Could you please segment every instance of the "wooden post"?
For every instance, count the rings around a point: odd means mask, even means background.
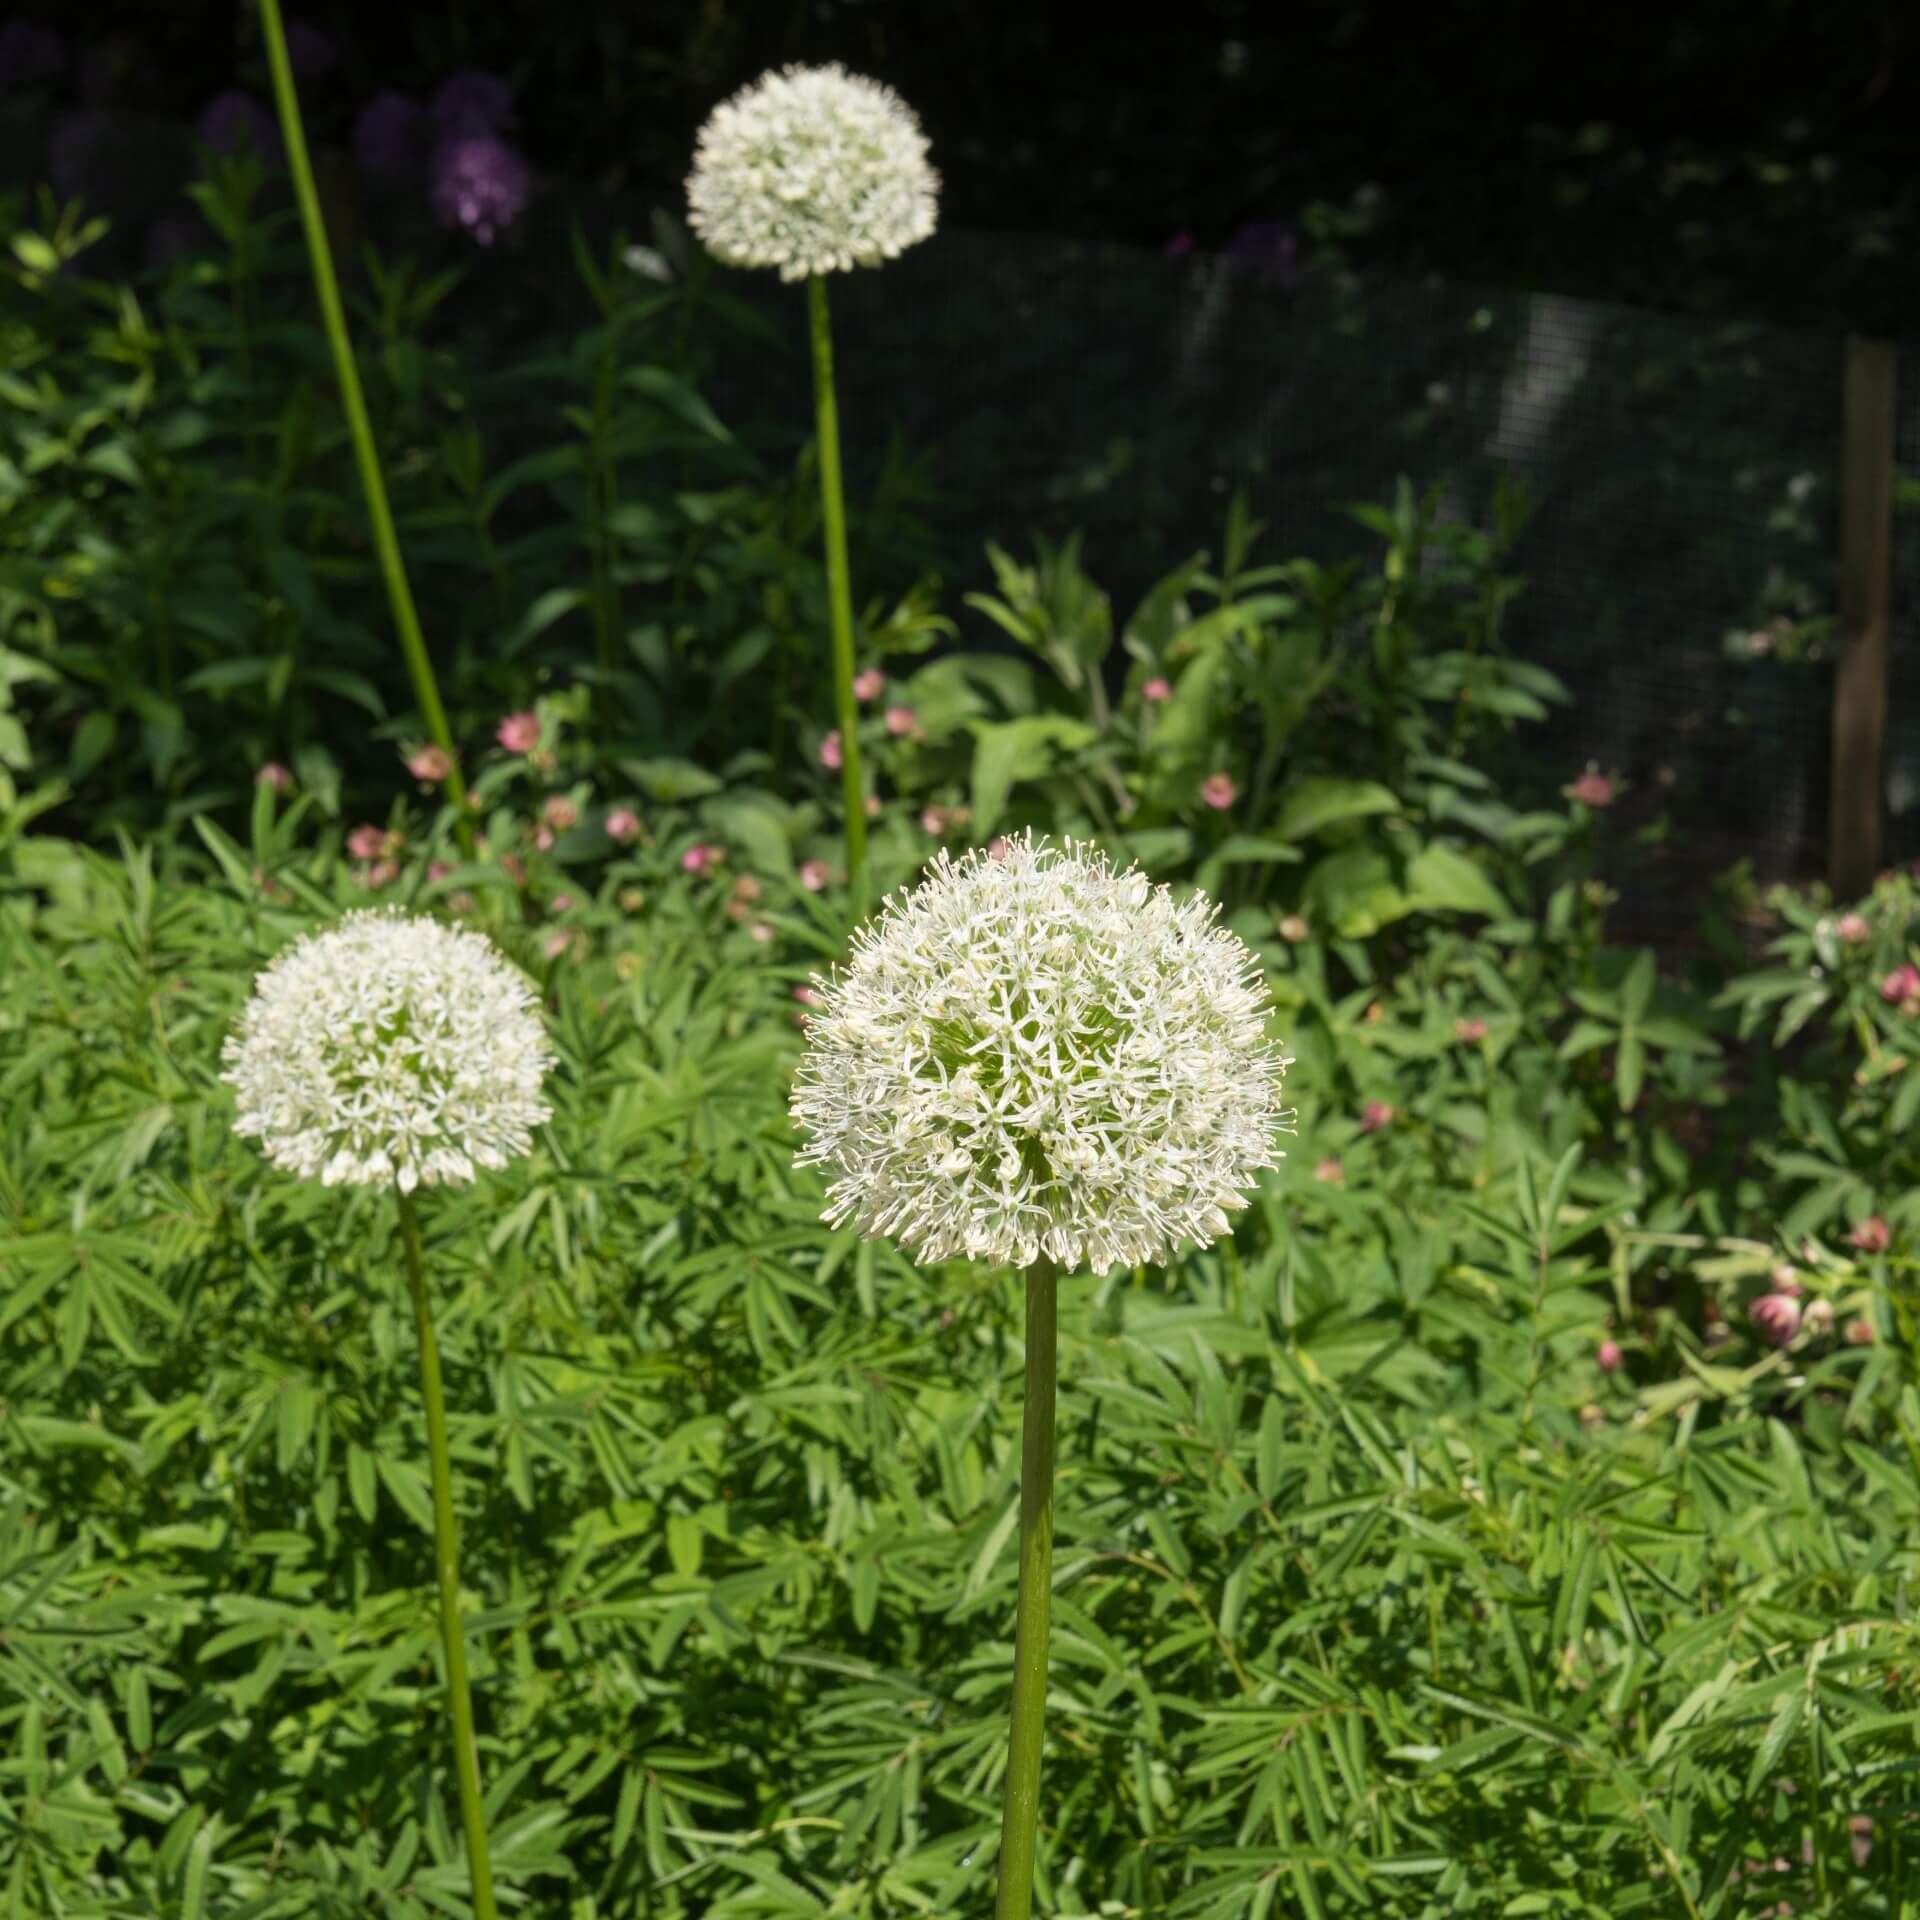
[[[1840,645],[1833,686],[1827,873],[1835,903],[1846,904],[1868,893],[1880,868],[1888,687],[1893,449],[1897,358],[1892,344],[1849,335],[1846,348],[1841,507]]]

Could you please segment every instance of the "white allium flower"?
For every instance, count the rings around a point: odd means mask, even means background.
[[[1116,873],[1092,847],[1035,845],[1030,834],[992,852],[936,857],[930,877],[859,930],[843,977],[813,979],[820,996],[790,1101],[793,1121],[813,1136],[795,1162],[830,1167],[828,1223],[855,1219],[865,1237],[892,1235],[924,1265],[959,1255],[1027,1266],[1044,1252],[1067,1270],[1161,1261],[1183,1239],[1206,1245],[1225,1232],[1258,1168],[1274,1165],[1273,1136],[1291,1121],[1278,1099],[1288,1057],[1263,1039],[1269,999],[1256,958],[1198,894],[1179,904],[1135,869]]]
[[[763,76],[716,108],[698,134],[693,171],[687,180],[690,224],[717,259],[736,266],[777,268],[784,281],[880,263],[934,232],[938,175],[926,161],[927,142],[911,109],[883,83],[849,74],[836,63],[821,67],[792,66]]]
[[[529,1149],[531,1129],[551,1117],[539,1096],[543,1075],[552,1064],[532,987],[481,934],[391,909],[356,911],[280,953],[258,977],[238,1028],[224,1043],[225,1081],[237,1089],[236,1134],[258,1136],[270,1162],[302,1177],[413,1190],[416,1185],[470,1181],[477,1167],[496,1168]]]

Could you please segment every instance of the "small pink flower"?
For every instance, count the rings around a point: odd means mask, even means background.
[[[436,883],[442,880],[453,870],[451,863],[440,861],[431,861],[427,869],[427,878],[430,883]]]
[[[824,860],[814,859],[803,862],[798,870],[798,877],[803,887],[812,892],[822,891],[830,882],[830,869]]]
[[[842,767],[842,741],[840,731],[836,729],[831,731],[823,738],[818,751],[820,763],[826,768],[836,770]]]
[[[260,767],[255,776],[256,784],[269,787],[278,793],[287,793],[294,785],[294,778],[290,770],[279,762],[269,762]]]
[[[755,922],[748,929],[751,938],[762,944],[770,942],[775,938],[775,930],[770,924],[763,922]]]
[[[426,745],[415,750],[406,760],[407,769],[415,779],[423,783],[430,784],[445,780],[452,770],[452,758],[446,751],[437,745]]]
[[[543,951],[548,958],[556,958],[565,953],[572,941],[572,933],[567,930],[556,930],[547,934],[543,941]]]
[[[1487,1022],[1483,1018],[1474,1017],[1456,1020],[1454,1032],[1456,1040],[1463,1044],[1476,1044],[1486,1037],[1488,1030]]]
[[[865,797],[864,808],[866,816],[871,819],[879,816],[881,809],[881,802],[877,794],[869,794]]]
[[[1321,1160],[1315,1167],[1313,1177],[1317,1182],[1338,1186],[1344,1186],[1344,1170],[1341,1162],[1336,1158],[1329,1157]]]
[[[885,730],[892,736],[899,737],[918,732],[919,728],[915,712],[910,706],[896,705],[887,708],[884,717]]]
[[[1292,944],[1296,944],[1306,941],[1310,936],[1310,928],[1306,919],[1297,914],[1289,914],[1279,922],[1278,930],[1282,938]]]
[[[550,911],[556,914],[561,914],[571,909],[575,903],[572,896],[568,894],[562,893],[555,896],[551,902]]]
[[[942,837],[948,829],[948,817],[945,809],[937,806],[931,806],[922,811],[919,817],[919,823],[923,831],[933,837]]]
[[[1391,1104],[1379,1101],[1368,1101],[1364,1107],[1360,1128],[1361,1133],[1369,1133],[1387,1127],[1396,1117],[1396,1110]]]
[[[870,668],[856,675],[852,683],[852,689],[856,698],[863,702],[874,700],[883,692],[886,684],[886,677],[883,671],[877,668]]]
[[[1851,1853],[1857,1867],[1864,1867],[1872,1853],[1874,1823],[1870,1815],[1858,1814],[1848,1818],[1849,1842]]]
[[[537,849],[543,852],[549,850],[553,846],[555,837],[552,830],[544,824],[538,824],[533,831],[533,842]]]
[[[543,809],[543,818],[546,824],[557,832],[568,830],[578,823],[578,810],[573,801],[565,796],[555,795],[546,800]]]
[[[399,865],[391,859],[382,859],[375,862],[367,869],[365,883],[370,889],[379,890],[390,884],[399,876]]]
[[[1005,861],[1009,847],[1009,842],[1006,836],[995,836],[988,844],[987,851],[988,857],[996,862]]]
[[[1605,775],[1589,769],[1567,789],[1569,797],[1593,809],[1603,809],[1611,805],[1615,797],[1614,783]]]
[[[1920,969],[1909,962],[1889,972],[1880,982],[1879,990],[1883,999],[1889,1003],[1903,1004],[1920,998]]]
[[[620,844],[628,844],[637,839],[641,830],[641,823],[637,814],[630,808],[615,808],[608,814],[604,823],[605,830],[609,837]]]
[[[704,844],[696,844],[685,851],[681,857],[681,866],[684,871],[690,873],[701,873],[711,864],[711,849]]]
[[[1854,944],[1865,942],[1871,938],[1871,924],[1866,917],[1856,911],[1849,911],[1838,918],[1834,929],[1842,941]]]
[[[1163,677],[1158,676],[1148,679],[1142,686],[1141,693],[1142,700],[1152,705],[1164,702],[1172,697],[1172,689],[1170,681]]]
[[[516,885],[524,885],[526,876],[524,864],[518,856],[512,853],[503,853],[499,862],[507,875]]]
[[[1871,1253],[1884,1251],[1890,1243],[1890,1228],[1883,1217],[1873,1214],[1857,1225],[1848,1236],[1850,1244],[1858,1250]]]
[[[539,743],[541,730],[538,715],[530,711],[520,711],[507,715],[496,730],[496,738],[500,745],[511,752],[524,754],[531,752]]]
[[[1596,1354],[1597,1365],[1604,1372],[1611,1373],[1618,1370],[1622,1363],[1623,1356],[1621,1347],[1611,1338],[1600,1341]]]
[[[1756,1299],[1748,1311],[1754,1325],[1764,1339],[1774,1346],[1783,1347],[1791,1343],[1799,1328],[1801,1311],[1798,1301],[1790,1296],[1770,1292]]]
[[[1850,1320],[1845,1329],[1845,1339],[1849,1344],[1862,1346],[1875,1344],[1876,1336],[1874,1326],[1870,1320],[1863,1317]]]
[[[822,997],[811,985],[802,984],[794,986],[791,997],[805,1005],[818,1005],[822,1003]]]
[[[736,900],[751,901],[761,897],[763,889],[760,881],[751,873],[742,873],[735,879],[731,893]]]
[[[1782,1263],[1773,1267],[1770,1276],[1771,1285],[1774,1291],[1792,1297],[1800,1297],[1805,1290],[1797,1270],[1790,1264]]]
[[[472,913],[477,905],[473,896],[469,891],[461,890],[449,895],[447,903],[449,910],[458,914]]]
[[[350,831],[346,843],[347,851],[354,859],[373,860],[380,858],[388,849],[388,830],[372,824],[363,824]]]
[[[1217,810],[1224,810],[1232,806],[1237,796],[1237,789],[1230,775],[1223,772],[1217,772],[1207,777],[1201,788],[1201,797],[1206,805]]]

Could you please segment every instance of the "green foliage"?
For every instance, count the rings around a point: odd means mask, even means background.
[[[1610,972],[1589,918],[1478,941],[1434,927],[1397,966],[1386,944],[1283,942],[1278,976],[1301,1134],[1230,1242],[1168,1270],[1065,1283],[1053,1695],[1043,1800],[1041,1907],[1056,1912],[1748,1914],[1750,1885],[1807,1913],[1902,1913],[1914,1728],[1910,1450],[1920,1439],[1903,1261],[1807,1253],[1806,1285],[1883,1334],[1770,1349],[1701,1309],[1737,1297],[1784,1255],[1730,1170],[1690,1158],[1673,1118],[1710,1063],[1702,1011],[1638,962],[1576,1003],[1556,983]],[[560,1054],[554,1123],[511,1173],[424,1207],[450,1398],[478,1717],[502,1887],[567,1915],[971,1914],[988,1898],[1010,1651],[1020,1363],[1017,1279],[959,1263],[928,1271],[818,1225],[818,1187],[791,1171],[789,951],[837,940],[764,873],[772,946],[727,918],[728,882],[686,873],[659,843],[639,914],[613,871],[556,960],[497,869],[476,873],[474,917],[543,982]],[[230,1135],[217,1051],[256,967],[301,927],[355,898],[353,871],[262,790],[253,840],[95,851],[42,837],[15,843],[0,923],[5,1484],[0,1490],[0,1720],[8,1734],[0,1870],[22,1913],[431,1916],[464,1910],[438,1691],[424,1453],[394,1216],[382,1198],[282,1180]],[[1565,1041],[1584,1019],[1643,1046],[1641,1085]],[[725,799],[727,783],[652,764],[659,816]],[[1610,1323],[1628,1364],[1606,1377],[1593,1356]]]

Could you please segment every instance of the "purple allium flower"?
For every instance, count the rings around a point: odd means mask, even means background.
[[[94,158],[106,126],[106,115],[88,108],[59,114],[53,122],[49,145],[48,175],[57,196],[62,202],[85,196],[95,171]]]
[[[297,77],[316,80],[332,69],[337,61],[337,51],[333,38],[306,20],[289,19],[284,28],[290,64]]]
[[[376,95],[361,111],[353,128],[352,145],[356,164],[370,179],[392,183],[408,183],[418,180],[424,172],[427,143],[427,110],[419,101],[401,92],[386,90]]]
[[[1228,240],[1223,251],[1229,257],[1257,266],[1284,286],[1292,285],[1296,277],[1297,240],[1290,225],[1277,222],[1254,222],[1241,225]]]
[[[198,124],[199,138],[209,149],[230,156],[246,148],[265,164],[278,164],[281,152],[278,128],[271,114],[249,94],[231,89],[216,96],[203,111]]]
[[[469,69],[452,74],[433,95],[431,112],[436,132],[443,136],[476,133],[497,134],[516,124],[511,91],[503,80],[487,72]]]
[[[68,61],[64,43],[58,33],[36,23],[15,19],[0,29],[0,97],[30,92],[64,72]]]
[[[430,199],[435,215],[444,225],[464,229],[482,246],[488,245],[512,223],[526,206],[531,180],[525,161],[509,145],[490,133],[459,134],[440,143],[431,162]]]

